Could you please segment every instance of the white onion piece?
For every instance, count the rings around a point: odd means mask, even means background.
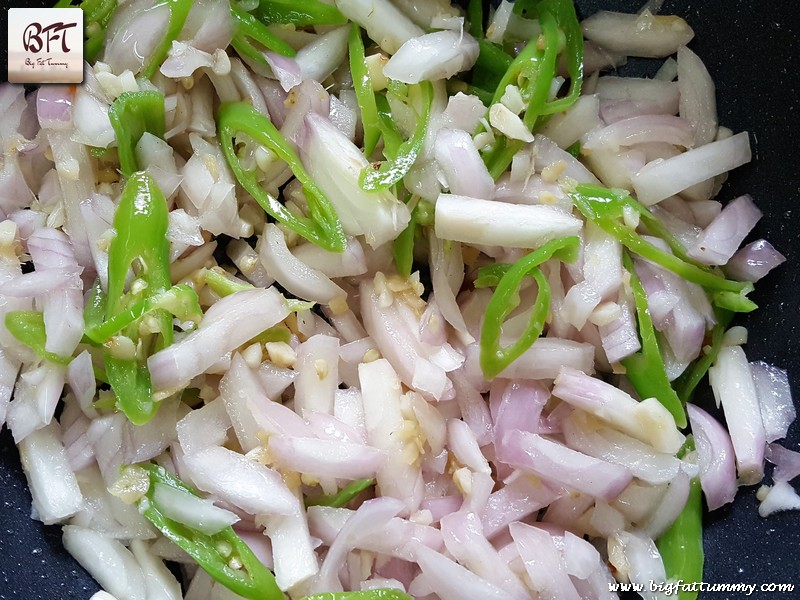
[[[764,518],[776,512],[790,510],[800,510],[800,496],[788,482],[777,482],[769,490],[761,502],[758,509],[759,515]]]
[[[181,188],[190,201],[194,213],[200,220],[202,227],[215,235],[226,234],[237,239],[240,235],[241,225],[238,218],[234,179],[220,148],[206,141],[197,134],[192,133],[188,136],[192,146],[193,153],[181,170],[182,179]]]
[[[620,530],[609,541],[609,561],[624,579],[627,575],[631,582],[641,587],[640,595],[646,600],[659,600],[665,597],[663,593],[652,591],[651,584],[663,586],[666,581],[666,574],[662,559],[654,542],[651,538],[635,533]]]
[[[305,133],[299,141],[301,158],[309,174],[334,205],[346,233],[350,235],[364,235],[368,244],[375,248],[397,237],[409,223],[410,215],[407,207],[390,192],[365,192],[359,185],[360,172],[370,164],[359,149],[327,119],[310,112],[305,118]]]
[[[306,45],[298,51],[294,59],[299,67],[303,78],[322,82],[336,70],[343,62],[347,53],[349,27],[342,26],[317,37],[312,43]]]
[[[333,414],[334,400],[334,395],[339,383],[338,369],[339,355],[339,339],[328,335],[314,335],[297,348],[297,362],[294,368],[299,374],[295,382],[295,411],[301,415],[313,411],[329,414]]]
[[[540,130],[541,134],[550,139],[563,149],[568,148],[592,130],[601,125],[599,114],[599,97],[595,94],[579,97],[573,106],[565,112],[553,115],[550,119]]]
[[[581,598],[565,569],[564,561],[550,534],[542,529],[516,521],[509,526],[509,531],[535,591],[539,598],[554,600],[577,600]]]
[[[190,454],[211,446],[222,445],[227,441],[227,432],[231,426],[223,398],[219,398],[199,408],[191,411],[177,423],[176,427],[178,439],[181,447],[185,454]]]
[[[313,583],[313,589],[319,592],[334,592],[342,590],[342,585],[337,574],[343,565],[349,551],[356,547],[360,538],[370,535],[379,533],[389,520],[403,510],[403,502],[390,498],[382,497],[366,501],[348,518],[331,545],[316,579]]]
[[[173,150],[169,144],[160,138],[146,131],[138,141],[135,148],[136,159],[140,169],[148,171],[154,178],[167,199],[171,198],[182,182],[182,177],[178,171]],[[172,210],[170,217],[176,212]],[[192,245],[201,245],[201,242]]]
[[[432,0],[422,3],[417,2],[413,0],[395,0],[393,3],[418,25],[426,29],[436,28],[444,28],[439,22],[451,20],[457,18],[460,13],[456,6],[452,5],[448,0]]]
[[[305,512],[299,500],[293,495],[293,509],[290,515],[272,515],[264,518],[265,533],[270,539],[277,585],[284,591],[308,581],[318,573],[319,567],[317,559],[312,546],[312,541],[309,534]]]
[[[550,482],[606,500],[613,500],[632,481],[632,474],[627,469],[588,456],[535,434],[516,430],[508,433],[498,451],[498,456],[502,462],[535,474]]]
[[[583,281],[577,282],[566,294],[561,309],[563,317],[577,329],[581,330],[592,312],[601,301],[615,297],[622,282],[622,247],[618,240],[591,222],[587,222],[584,231],[583,245],[585,258],[583,262]]]
[[[91,529],[67,524],[63,529],[62,541],[65,548],[92,577],[107,591],[115,597],[131,600],[145,600],[147,596],[145,578],[139,564],[129,550],[118,541],[107,537]]]
[[[767,275],[770,271],[786,261],[786,257],[776,250],[767,240],[759,239],[745,246],[736,252],[726,264],[724,272],[738,280],[755,282]]]
[[[417,544],[414,548],[416,560],[432,590],[443,600],[511,600],[514,596],[490,583],[474,573],[439,553],[421,544]]]
[[[192,5],[182,31],[182,36],[187,36],[195,47],[206,52],[213,52],[217,49],[227,47],[232,39],[235,27],[234,19],[229,8],[214,0],[196,0]]]
[[[274,283],[274,279],[267,272],[260,260],[259,255],[245,240],[231,240],[226,247],[226,254],[237,267],[245,278],[257,287],[268,287]],[[171,211],[170,217],[174,214],[179,211]]]
[[[733,448],[730,437],[721,424],[716,421],[713,417],[695,405],[688,403],[686,407],[697,450],[700,473],[700,480],[709,510],[713,510],[733,501],[737,490],[735,458]]]
[[[471,572],[510,594],[514,598],[525,599],[530,597],[521,580],[511,569],[484,535],[482,525],[479,518],[476,514],[459,511],[446,516],[441,521],[441,531],[445,546],[450,554],[461,564],[467,567]]]
[[[259,428],[251,409],[251,403],[256,402],[263,394],[263,390],[258,379],[240,353],[236,353],[231,360],[229,368],[220,382],[219,389],[225,408],[238,440],[244,452],[248,452],[260,446]]]
[[[491,126],[509,138],[522,141],[528,143],[533,141],[534,137],[529,128],[523,123],[522,119],[503,104],[498,102],[492,105],[489,112],[489,118]]]
[[[83,287],[80,278],[75,278],[72,282],[44,299],[43,304],[44,320],[47,337],[45,349],[56,354],[68,356],[72,354],[83,334]],[[29,237],[27,246],[37,268],[46,269],[73,269],[79,273],[83,270],[78,263],[71,243],[66,235],[58,230],[47,228],[38,230]]]
[[[273,400],[278,400],[281,394],[296,378],[298,374],[292,370],[277,366],[266,360],[259,369],[258,374],[267,397]]]
[[[60,440],[62,431],[56,422],[33,432],[18,443],[21,464],[26,477],[33,501],[33,507],[39,519],[46,524],[58,523],[80,510],[83,502],[83,498],[76,479],[68,462],[65,450]]]
[[[346,442],[339,440],[323,440],[319,439],[279,436],[271,436],[268,447],[278,466],[285,469],[318,477],[332,477],[351,480],[373,477],[386,461],[386,453],[378,449],[361,444]]]
[[[688,255],[708,265],[725,265],[737,250],[744,239],[755,226],[762,214],[747,194],[728,203],[699,236],[693,245],[688,248]]]
[[[446,128],[442,127],[437,133],[434,148],[436,160],[442,170],[451,193],[459,195],[469,195],[476,198],[491,200],[494,194],[494,182],[478,152],[473,142],[470,134],[463,130]]]
[[[420,322],[417,317],[401,298],[385,297],[392,292],[378,290],[376,284],[365,281],[360,288],[361,313],[364,326],[382,354],[386,358],[405,384],[420,393],[435,400],[450,399],[453,395],[453,387],[445,369],[432,361],[435,349],[419,340]]]
[[[661,114],[676,115],[679,110],[679,89],[677,83],[641,78],[606,76],[599,78],[595,92],[601,97],[601,115],[606,124],[620,119],[613,116],[614,109],[624,108],[622,114],[626,116],[634,116],[634,114]],[[612,113],[607,112],[612,109]],[[631,113],[632,108],[635,112]]]
[[[72,108],[73,121],[75,128],[74,140],[84,144],[100,148],[108,148],[116,139],[108,114],[109,105],[101,101],[94,96],[83,86],[79,86],[76,90]]]
[[[442,128],[459,129],[469,132],[474,130],[480,121],[486,114],[486,108],[478,97],[459,92],[448,98],[446,109],[438,116],[438,122]]]
[[[642,143],[667,143],[688,148],[693,146],[693,132],[689,123],[682,118],[669,115],[650,115],[646,116],[635,116],[617,121],[603,128],[593,130],[587,134],[585,142],[581,146],[582,151],[593,151],[605,149],[617,152],[621,146],[631,146]]]
[[[19,210],[31,205],[34,197],[33,193],[29,187],[21,170],[17,154],[11,154],[5,158],[4,163],[0,172],[0,217],[5,218]],[[44,195],[40,192],[40,197]]]
[[[9,402],[12,396],[20,365],[15,361],[10,358],[2,347],[0,347],[0,428],[6,422],[6,418]],[[94,378],[92,374],[92,385],[94,385]]]
[[[773,472],[773,480],[777,482],[787,482],[792,480],[800,475],[800,453],[783,447],[777,444],[773,443],[768,446],[766,454],[767,459],[776,466]]]
[[[160,511],[169,518],[208,535],[212,535],[239,521],[239,517],[229,511],[219,508],[210,499],[202,499],[167,485],[156,482],[153,493],[153,500],[158,506]]]
[[[464,340],[471,343],[474,339],[468,332],[461,310],[456,301],[456,297],[462,286],[464,278],[464,268],[461,249],[461,245],[457,242],[447,244],[431,232],[429,236],[430,258],[430,268],[433,291],[435,297],[436,305],[441,312],[441,316],[459,332]],[[446,342],[446,338],[441,340],[440,345]]]
[[[717,112],[714,83],[702,61],[693,51],[684,46],[677,50],[677,65],[678,85],[680,92],[680,115],[688,121],[694,130],[694,146],[701,146],[713,141],[717,135]]]
[[[683,444],[685,438],[676,428],[674,418],[655,397],[638,402],[625,392],[609,384],[564,366],[555,382],[553,395],[605,421],[621,431],[663,452],[675,454]]]
[[[514,429],[525,431],[538,434],[540,417],[545,405],[550,397],[549,390],[537,381],[513,380],[501,383],[497,379],[498,383],[493,385],[490,396],[490,405],[494,426],[494,441],[496,446],[502,444],[505,434]]]
[[[761,361],[751,363],[751,368],[766,436],[766,441],[770,442],[786,437],[789,428],[796,418],[796,412],[793,400],[787,372]]]
[[[171,48],[166,59],[160,67],[159,71],[166,77],[178,79],[191,76],[197,69],[204,68],[209,68],[213,66],[215,61],[211,54],[198,49],[192,45],[173,39]]]
[[[360,363],[358,369],[364,407],[365,422],[369,444],[375,448],[385,451],[387,455],[387,461],[376,474],[377,486],[381,496],[401,500],[407,511],[412,512],[418,508],[423,495],[423,480],[418,466],[407,460],[409,444],[413,444],[413,440],[405,440],[400,433],[405,422],[401,410],[401,383],[395,371],[386,359],[380,359],[370,363]]]
[[[766,446],[765,432],[751,369],[744,352],[740,346],[726,346],[720,349],[716,362],[709,370],[709,380],[718,405],[722,404],[736,457],[736,462],[740,480],[746,485],[757,484],[763,478],[765,444]]]
[[[193,377],[202,373],[216,362],[219,358],[285,318],[289,313],[284,300],[273,288],[241,291],[221,299],[207,311],[197,330],[185,338],[149,357],[147,362],[154,389],[164,391],[179,389],[185,386]]]
[[[131,422],[127,422],[123,431],[122,449],[124,464],[134,464],[150,460],[162,454],[176,439],[177,414],[179,409],[179,403],[177,399],[170,399],[162,402],[158,414],[158,418],[152,419],[143,425],[135,425]]]
[[[363,248],[357,238],[353,237],[348,239],[347,247],[343,253],[330,252],[312,243],[303,243],[292,248],[292,254],[310,268],[318,271],[330,278],[359,276],[367,272],[366,259]]]
[[[125,4],[123,8],[114,12],[107,30],[105,47],[102,57],[104,62],[111,66],[113,73],[121,73],[127,69],[136,74],[144,67],[146,61],[150,59],[158,44],[165,37],[171,14],[169,5],[155,3],[150,0],[139,0]]]
[[[471,244],[501,245],[517,248],[536,248],[556,238],[578,234],[581,229],[581,221],[559,210],[545,206],[531,205],[514,205],[449,194],[441,194],[436,202],[435,215],[435,231],[438,238],[446,240],[453,240]]]
[[[330,98],[330,120],[349,140],[355,141],[358,122],[358,118],[357,114],[359,110],[355,94],[352,90],[344,90],[339,93],[338,99],[334,94]]]
[[[742,132],[731,137],[710,143],[665,160],[656,160],[648,164],[633,176],[633,185],[639,200],[647,206],[653,205],[694,185],[748,163],[751,157],[748,132]]]
[[[694,32],[684,20],[678,16],[654,15],[648,11],[638,14],[629,14],[606,11],[601,11],[582,21],[581,26],[585,37],[611,51],[631,56],[657,58],[666,57],[676,52],[681,46],[685,46],[694,36]]]
[[[590,374],[594,373],[594,349],[591,344],[556,338],[539,338],[520,357],[501,372],[499,376],[510,379],[526,379],[530,380],[553,379],[557,377],[562,366],[567,365],[572,368]],[[479,369],[478,362],[479,349],[477,344],[467,347],[467,365],[473,365]]]
[[[473,68],[479,52],[478,44],[472,36],[465,32],[445,31],[438,31],[410,39],[402,45],[383,68],[383,72],[386,77],[409,84],[416,84],[422,81],[432,81],[449,78],[458,73]]]
[[[13,401],[8,405],[7,418],[8,425],[12,432],[15,442],[18,443],[33,432],[50,423],[62,393],[65,379],[65,370],[63,366],[48,362],[44,362],[41,366],[21,372],[15,388]]]
[[[409,39],[421,36],[424,32],[399,10],[388,0],[336,0],[336,7],[349,19],[366,29],[369,38],[376,41],[383,51],[393,55]]]
[[[184,457],[185,463],[192,480],[198,488],[211,494],[252,515],[289,515],[295,510],[296,498],[288,489],[278,473],[231,450],[216,446],[206,448]]]
[[[533,151],[535,158],[536,172],[541,173],[549,167],[557,174],[560,173],[557,179],[562,180],[569,178],[581,183],[600,183],[596,176],[587,169],[583,164],[570,154],[556,145],[553,141],[541,134],[536,134]]]
[[[295,59],[273,52],[264,52],[264,57],[271,68],[273,73],[278,80],[283,90],[287,92],[297,85],[301,84],[303,77],[301,67]]]
[[[146,596],[147,600],[182,600],[182,594],[180,584],[161,559],[152,552],[152,547],[142,540],[132,540],[130,549],[144,573],[148,573],[145,578]]]
[[[635,312],[632,307],[630,299],[626,298],[617,304],[620,310],[620,315],[612,322],[599,324],[598,330],[601,337],[601,343],[607,359],[612,364],[616,363],[641,349],[641,344],[638,335]]]
[[[485,534],[489,540],[502,531],[512,522],[521,520],[547,506],[565,493],[561,490],[558,491],[541,481],[524,477],[515,477],[500,489],[491,493],[484,509],[480,514],[481,521],[483,525]]]
[[[577,412],[570,417],[564,420],[563,429],[564,437],[568,446],[583,453],[626,468],[638,479],[655,485],[669,482],[676,476],[680,468],[680,461],[670,454],[656,451],[647,444],[607,427],[597,427],[585,418],[581,418]]]

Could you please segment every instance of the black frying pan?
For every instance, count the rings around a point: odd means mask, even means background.
[[[800,148],[800,106],[797,62],[800,27],[792,3],[743,0],[667,0],[661,12],[682,15],[697,32],[691,46],[705,62],[717,84],[720,123],[736,131],[749,130],[755,161],[733,173],[719,198],[726,200],[750,192],[765,215],[753,235],[769,239],[790,261],[761,281],[752,297],[762,309],[737,321],[751,330],[746,350],[750,360],[764,360],[789,370],[795,397],[800,399],[800,356],[796,341],[800,333],[800,284],[796,262],[800,259],[800,235],[797,224],[800,219]],[[99,586],[62,550],[59,527],[46,527],[30,519],[30,498],[10,433],[5,429],[0,437],[0,600],[50,600],[66,598],[87,599]],[[756,487],[742,489],[733,505],[707,515],[705,536],[706,558],[705,581],[712,583],[794,583],[796,590],[776,597],[800,598],[800,512],[781,513],[764,520],[757,515]],[[600,8],[630,12],[637,10],[644,0],[577,0],[581,16],[587,16]],[[800,450],[800,426],[794,425],[785,446]],[[625,67],[639,73],[654,72],[654,66],[645,61]],[[723,599],[740,595],[710,592],[700,597]],[[50,6],[48,2],[13,2],[14,6]],[[711,407],[711,395],[706,389],[697,400]],[[750,598],[765,598],[773,595],[758,590]]]

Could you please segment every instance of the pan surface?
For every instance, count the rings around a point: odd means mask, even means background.
[[[751,238],[765,237],[788,258],[788,262],[760,282],[752,297],[761,307],[757,312],[736,321],[751,331],[745,349],[750,360],[763,360],[788,370],[796,400],[800,398],[800,352],[797,341],[800,332],[800,284],[797,265],[800,258],[800,143],[800,106],[797,62],[800,27],[792,2],[753,2],[749,0],[667,0],[661,13],[680,15],[687,20],[697,34],[689,46],[704,60],[716,83],[720,124],[737,131],[750,131],[754,161],[733,173],[718,199],[725,201],[749,192],[765,215]],[[98,588],[89,575],[62,549],[60,527],[46,527],[30,518],[30,497],[10,433],[4,429],[0,439],[0,600],[88,599]],[[705,536],[706,559],[705,582],[714,583],[794,584],[796,590],[776,597],[800,598],[800,512],[781,513],[762,520],[757,514],[756,487],[742,488],[733,504],[706,516]],[[578,10],[584,18],[600,8],[635,12],[644,0],[577,0]],[[645,61],[622,68],[626,73],[654,73],[656,66]],[[784,446],[800,450],[800,426],[794,424]],[[709,390],[701,392],[696,400],[707,408],[714,408]],[[47,6],[53,3],[13,2],[14,6]],[[700,597],[726,599],[726,593],[707,594]],[[766,590],[755,592],[750,598],[770,597]],[[8,5],[3,6],[4,21]]]

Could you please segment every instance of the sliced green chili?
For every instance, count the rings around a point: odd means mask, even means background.
[[[305,597],[300,600],[414,600],[413,597],[397,589],[387,588],[380,589],[345,592],[329,592]]]
[[[98,327],[102,324],[105,318],[107,299],[106,294],[103,292],[100,280],[98,278],[93,285],[90,290],[87,304],[84,310],[84,323],[85,329],[90,329]]]
[[[230,45],[242,56],[263,65],[268,65],[263,52],[253,44],[253,40],[268,50],[275,52],[282,55],[292,57],[296,55],[295,50],[287,43],[269,30],[266,26],[250,13],[242,9],[235,3],[231,3],[231,12],[235,26],[235,33]]]
[[[267,213],[309,241],[329,251],[343,252],[346,247],[346,240],[341,223],[331,202],[317,186],[305,170],[298,156],[269,120],[249,104],[239,102],[225,104],[220,107],[217,117],[218,136],[225,157],[240,184],[251,194]],[[236,153],[234,137],[239,133],[243,133],[276,153],[288,166],[303,186],[311,217],[307,218],[296,216],[274,197],[262,188],[254,172],[245,170]]]
[[[626,201],[627,193],[623,190],[610,190],[597,185],[582,184],[569,194],[574,204],[585,217],[619,240],[629,250],[691,282],[698,284],[711,292],[714,303],[721,308],[738,312],[749,312],[758,307],[745,296],[753,289],[752,283],[729,280],[708,268],[683,259],[679,256],[663,250],[644,239],[635,231],[622,222],[624,206],[632,206]],[[654,223],[649,220],[644,223],[649,227]]]
[[[656,544],[664,564],[668,581],[678,581],[689,584],[703,581],[704,553],[702,535],[702,492],[699,477],[691,479],[689,494],[686,505],[672,525],[657,539]],[[680,588],[677,596],[679,600],[696,600],[698,592]],[[689,451],[694,450],[693,436],[688,436],[685,448]]]
[[[527,350],[541,334],[550,308],[550,290],[549,283],[538,267],[545,261],[553,257],[568,262],[576,260],[580,242],[579,238],[572,236],[551,241],[514,263],[501,277],[487,307],[481,331],[480,350],[480,364],[485,377],[490,380],[499,374]],[[519,289],[524,278],[530,275],[535,279],[538,287],[538,295],[529,321],[524,331],[517,341],[504,348],[499,345],[503,323],[508,316],[519,304]]]
[[[415,242],[418,226],[415,216],[414,211],[412,211],[410,220],[406,228],[393,242],[393,254],[398,272],[402,277],[407,278],[410,276],[413,267],[414,249]]]
[[[337,508],[343,507],[351,501],[362,492],[374,485],[375,479],[362,479],[352,482],[335,494],[331,495],[326,495],[313,498],[308,498],[304,501],[306,506],[327,506]]]
[[[382,93],[375,96],[378,113],[379,125],[384,142],[383,147],[384,155],[390,160],[397,156],[400,148],[403,143],[403,139],[396,127],[387,98]]]
[[[583,33],[575,11],[573,0],[544,0],[540,6],[540,11],[551,13],[555,18],[565,38],[565,46],[562,53],[570,80],[570,87],[566,96],[547,103],[542,112],[544,115],[552,114],[566,110],[573,105],[580,95],[583,82],[584,68],[584,42]]]
[[[381,162],[377,169],[371,165],[362,171],[360,177],[360,184],[363,189],[369,191],[378,191],[387,189],[402,179],[413,165],[422,147],[430,121],[431,107],[433,100],[433,88],[430,82],[424,81],[419,84],[422,107],[415,129],[411,137],[400,145],[397,151],[396,156],[389,160]]]
[[[469,33],[476,39],[481,41],[484,37],[484,15],[483,8],[484,2],[481,0],[469,0],[467,11],[467,19],[469,22]]]
[[[479,54],[474,67],[470,75],[473,86],[480,88],[495,90],[499,85],[504,73],[509,69],[513,59],[501,47],[484,39],[478,39],[479,50]],[[491,102],[492,96],[490,92],[488,101]]]
[[[140,299],[132,303],[100,324],[86,328],[85,335],[94,342],[101,344],[146,315],[158,310],[166,310],[181,321],[192,321],[196,323],[200,321],[203,315],[196,292],[189,285],[181,284],[172,287],[164,292],[153,296]]]
[[[320,25],[334,25],[347,23],[347,18],[332,4],[328,4],[319,0],[260,0],[259,5],[254,12],[260,21],[270,24],[292,24],[297,26]]]
[[[136,302],[161,295],[171,287],[169,263],[169,243],[166,237],[168,222],[168,212],[166,200],[154,180],[146,172],[136,172],[130,176],[121,197],[114,219],[116,234],[109,247],[108,283],[105,322],[113,322],[117,315],[131,309]],[[155,309],[150,316],[158,326],[159,335],[140,336],[138,320],[123,328],[123,335],[143,349],[133,357],[116,356],[108,347],[104,351],[104,359],[109,380],[117,398],[117,405],[134,424],[143,424],[155,415],[158,405],[153,399],[149,372],[146,365],[146,355],[170,345],[173,338],[172,316],[165,309]],[[124,289],[129,270],[135,266],[139,268],[138,279],[141,283],[127,294]]]
[[[509,84],[519,85],[521,95],[528,105],[521,119],[529,130],[533,130],[539,118],[544,112],[556,69],[560,38],[558,25],[554,16],[547,11],[542,11],[540,17],[542,33],[538,38],[531,40],[512,63],[496,89],[492,104],[499,102]],[[501,136],[484,158],[490,173],[495,179],[505,172],[514,157],[524,144],[521,140],[512,140]]]
[[[71,362],[72,357],[66,357],[55,354],[46,350],[46,333],[43,315],[41,312],[20,310],[7,313],[5,317],[5,325],[9,332],[20,342],[30,348],[40,357],[57,364],[66,365]]]
[[[166,485],[190,496],[199,496],[197,493],[167,471],[162,467],[151,464],[143,464],[133,468],[142,468],[148,473],[150,485],[148,491],[138,502],[139,510],[164,536],[189,554],[212,578],[240,596],[252,600],[283,600],[284,595],[277,585],[273,574],[260,562],[247,545],[234,531],[230,526],[213,535],[209,535],[172,520],[165,516],[153,497],[156,484]]]
[[[630,275],[630,283],[634,298],[636,308],[641,350],[621,361],[626,370],[626,376],[642,399],[654,397],[671,413],[678,427],[682,428],[686,426],[686,417],[684,407],[670,383],[659,347],[654,326],[649,311],[647,295],[634,269],[632,260],[626,252],[623,257],[624,264]]]
[[[143,71],[143,75],[149,79],[152,78],[163,62],[172,46],[172,42],[177,39],[185,23],[189,13],[194,3],[193,0],[166,0],[170,13],[167,30],[145,65]]]
[[[255,288],[250,284],[244,283],[236,281],[228,277],[216,269],[207,269],[204,274],[204,278],[206,283],[212,291],[221,297],[227,296],[237,292]]]
[[[361,114],[364,137],[365,155],[370,156],[375,148],[380,136],[380,122],[369,69],[366,61],[364,45],[361,35],[361,27],[356,23],[352,23],[348,41],[350,67],[354,88]]]
[[[124,92],[113,102],[108,112],[109,118],[117,139],[120,168],[123,174],[128,177],[138,169],[135,153],[135,148],[143,134],[147,132],[163,138],[165,131],[165,118],[164,97],[160,92],[154,91]]]

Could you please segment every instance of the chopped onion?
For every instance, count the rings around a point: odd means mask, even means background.
[[[654,15],[648,11],[638,14],[628,14],[606,11],[601,11],[584,20],[581,24],[584,35],[587,39],[597,43],[608,50],[630,56],[657,58],[665,57],[675,53],[681,47],[686,45],[694,36],[694,32],[682,18],[675,16]]]
[[[415,84],[426,80],[430,81],[449,78],[462,71],[471,69],[478,57],[479,49],[476,41],[469,33],[452,31],[438,31],[412,38],[404,42],[383,68],[383,72],[386,77],[409,84]]]
[[[687,404],[687,412],[697,450],[700,473],[700,480],[709,510],[713,510],[733,501],[737,489],[735,459],[734,452],[730,437],[723,427],[710,415],[698,407],[692,404]]]

